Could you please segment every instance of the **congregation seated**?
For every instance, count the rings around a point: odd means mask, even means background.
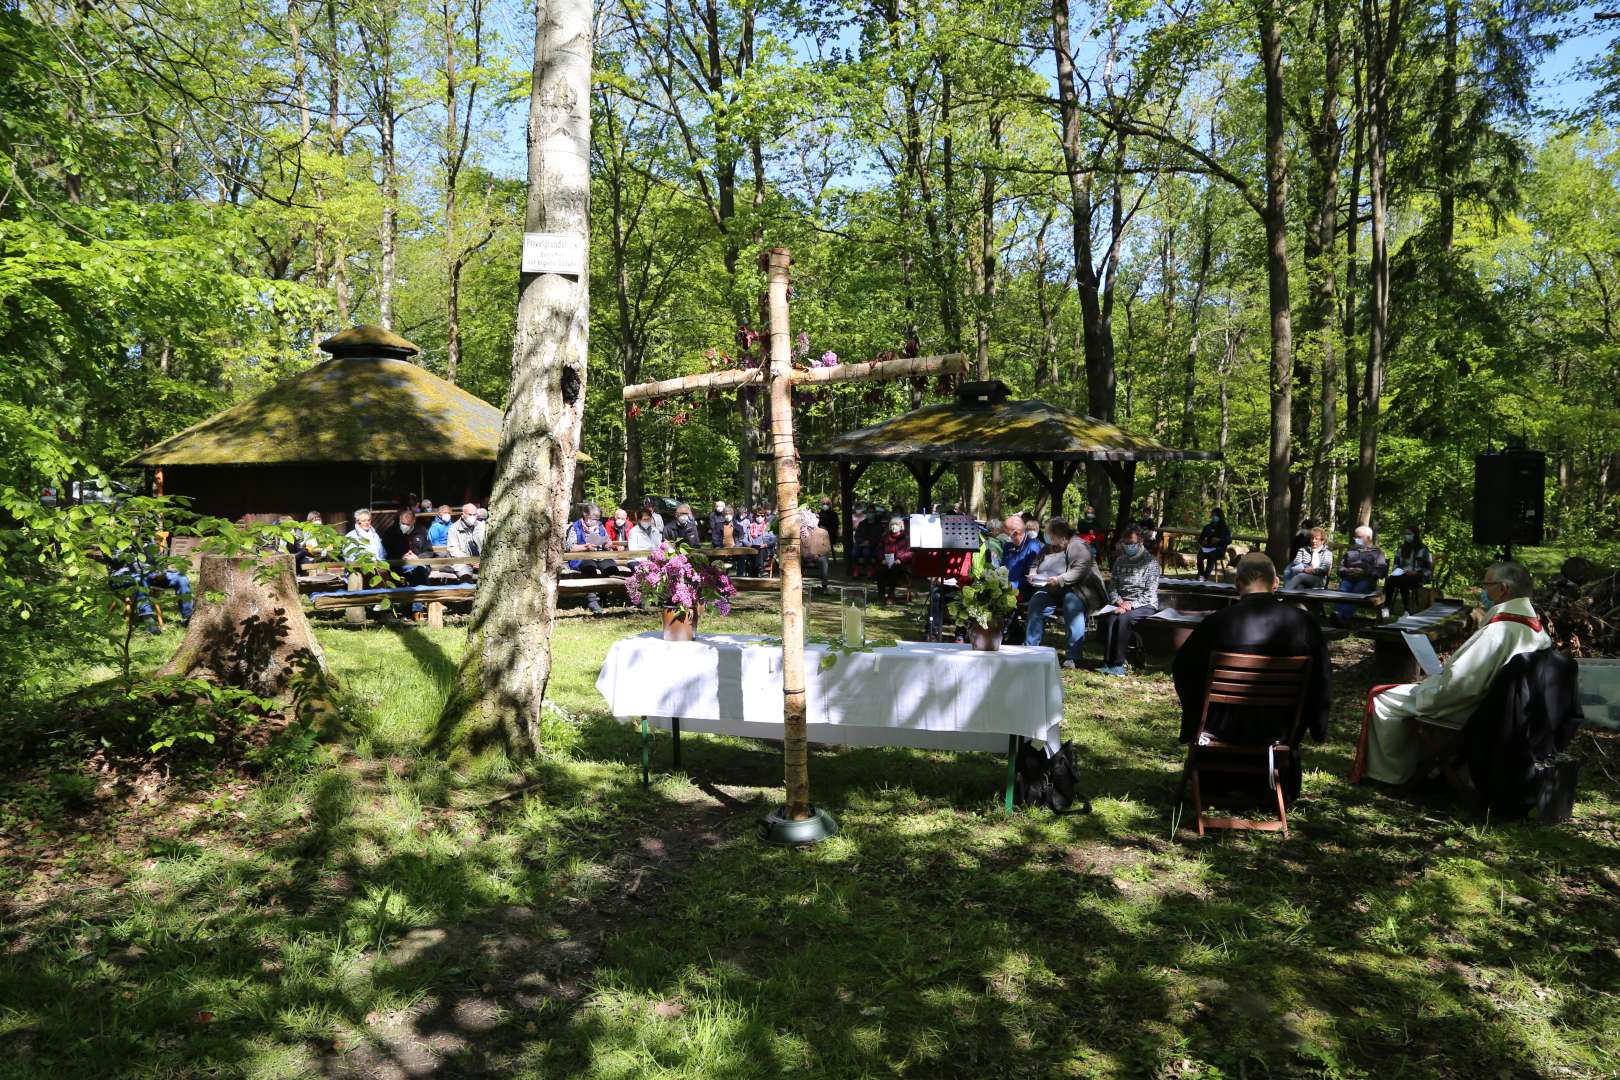
[[[345,535],[346,541],[344,555],[345,561],[352,561],[360,555],[367,554],[378,560],[384,560],[386,556],[381,536],[374,527],[372,511],[368,508],[363,507],[355,510],[352,517],[353,525]]]
[[[1046,543],[1033,566],[1028,563],[1022,580],[1031,590],[1028,600],[1024,644],[1035,647],[1042,643],[1046,617],[1060,612],[1067,635],[1062,664],[1066,668],[1076,668],[1083,648],[1088,613],[1103,606],[1104,588],[1089,543],[1074,534],[1067,522],[1058,517],[1046,522]]]
[[[570,525],[567,538],[567,551],[584,553],[605,551],[612,546],[612,541],[601,519],[601,510],[595,502],[587,502],[582,505],[579,517]],[[586,558],[570,560],[567,565],[570,569],[591,577],[603,577],[612,573],[615,565],[612,560],[598,560]],[[587,609],[593,613],[600,613],[602,609],[599,594],[590,591],[587,595]]]
[[[1297,546],[1292,561],[1284,570],[1283,583],[1285,589],[1325,589],[1333,564],[1332,552],[1327,543],[1326,532],[1322,527],[1311,527],[1305,534],[1305,542]]]
[[[1161,573],[1159,562],[1150,549],[1141,526],[1131,524],[1121,530],[1119,551],[1112,568],[1112,591],[1108,599],[1113,611],[1102,615],[1099,621],[1104,645],[1104,674],[1114,676],[1126,675],[1130,639],[1138,622],[1155,614],[1158,609],[1158,589]]]
[[[674,521],[664,533],[667,539],[693,547],[700,545],[700,529],[691,506],[682,502],[676,508]]]
[[[1530,601],[1533,585],[1529,572],[1518,562],[1499,562],[1486,569],[1479,598],[1485,610],[1485,624],[1452,653],[1438,672],[1415,683],[1376,687],[1369,696],[1353,781],[1365,776],[1389,784],[1404,784],[1414,779],[1422,757],[1422,743],[1413,726],[1419,718],[1461,729],[1489,692],[1499,673],[1517,656],[1551,648],[1552,642]]]
[[[1205,698],[1212,656],[1217,653],[1237,653],[1274,657],[1309,657],[1308,682],[1301,720],[1318,743],[1326,738],[1331,696],[1331,667],[1326,640],[1317,622],[1298,607],[1284,602],[1275,594],[1279,583],[1274,565],[1266,554],[1254,552],[1240,558],[1235,576],[1238,601],[1205,617],[1178,651],[1171,669],[1182,712],[1179,741],[1189,743],[1197,732]],[[1204,719],[1203,738],[1236,745],[1266,745],[1278,737],[1276,717],[1237,714],[1227,706],[1214,704]],[[1297,795],[1300,779],[1298,748],[1294,746],[1291,760],[1278,766],[1287,802]]]
[[[1432,554],[1422,541],[1418,526],[1414,523],[1406,528],[1401,546],[1397,550],[1387,583],[1392,603],[1397,596],[1401,599],[1404,610],[1409,613],[1414,610],[1416,597],[1432,578],[1434,566]]]
[[[1217,506],[1212,512],[1210,520],[1202,528],[1198,538],[1197,575],[1200,580],[1206,580],[1215,574],[1232,542],[1232,531],[1226,522],[1223,509]]]
[[[415,511],[407,507],[399,512],[396,523],[381,534],[382,544],[387,559],[391,562],[402,562],[406,564],[392,569],[392,575],[405,585],[420,586],[428,583],[431,571],[427,565],[411,565],[433,557],[433,550],[425,528],[419,526]],[[413,608],[420,611],[423,605],[417,604]]]
[[[167,566],[162,548],[152,536],[139,534],[129,546],[114,552],[109,562],[109,586],[117,593],[129,593],[133,601],[133,615],[141,621],[146,632],[156,634],[160,632],[155,611],[148,589],[172,589],[177,595],[183,624],[188,624],[193,612],[193,598],[188,575]]]
[[[1340,592],[1361,595],[1369,595],[1377,591],[1389,568],[1387,557],[1374,541],[1373,531],[1366,525],[1359,525],[1354,530],[1352,544],[1341,558],[1338,569]],[[1335,617],[1341,623],[1346,623],[1355,616],[1356,607],[1350,604],[1340,604],[1335,607]]]
[[[441,504],[427,529],[427,535],[430,546],[435,549],[448,548],[448,535],[453,522],[452,508],[447,504]]]
[[[896,516],[889,521],[887,528],[878,545],[878,566],[876,570],[879,603],[894,602],[899,585],[906,581],[913,555],[907,534],[907,521],[903,518]]]
[[[461,514],[448,531],[445,545],[451,558],[465,559],[480,556],[485,537],[486,527],[484,521],[479,519],[477,506],[470,502],[463,505]],[[475,579],[476,571],[470,562],[455,563],[450,569],[462,582],[469,582]]]

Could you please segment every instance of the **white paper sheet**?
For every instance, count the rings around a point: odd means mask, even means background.
[[[1433,675],[1440,671],[1442,666],[1431,641],[1426,635],[1404,632],[1402,635],[1414,657],[1425,675]]]
[[[1094,616],[1101,616],[1115,613],[1119,610],[1116,604],[1110,604],[1101,608],[1094,612]]]

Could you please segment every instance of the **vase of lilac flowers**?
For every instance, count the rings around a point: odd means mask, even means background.
[[[663,611],[663,638],[672,641],[691,641],[695,638],[698,619],[706,604],[722,615],[728,615],[737,590],[726,574],[707,558],[688,551],[685,546],[665,543],[634,564],[626,586],[630,600],[639,606],[649,604],[659,605]]]

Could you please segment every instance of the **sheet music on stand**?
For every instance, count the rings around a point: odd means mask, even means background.
[[[1425,676],[1432,676],[1441,670],[1442,665],[1429,638],[1423,634],[1403,632],[1402,636],[1417,663]]]

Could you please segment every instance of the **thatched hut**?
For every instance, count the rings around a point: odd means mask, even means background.
[[[408,360],[419,351],[413,343],[380,326],[362,325],[340,332],[319,344],[332,358],[147,449],[127,463],[148,468],[154,492],[190,498],[195,512],[237,520],[264,521],[319,509],[330,523],[346,521],[357,506],[391,510],[411,496],[456,504],[484,500],[490,491],[502,420],[500,410]]]

